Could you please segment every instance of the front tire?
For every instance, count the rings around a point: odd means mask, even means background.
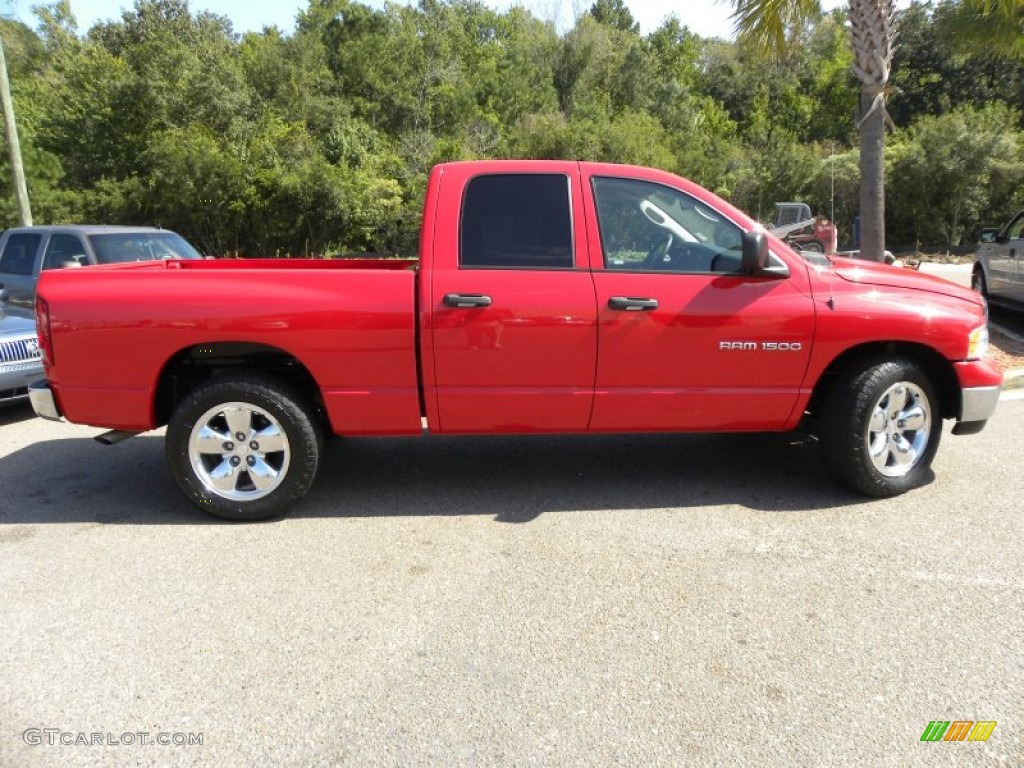
[[[985,299],[989,299],[987,282],[983,271],[981,267],[977,267],[972,274],[971,287]]]
[[[849,487],[874,497],[892,497],[925,484],[930,478],[930,466],[938,447],[942,425],[940,408],[932,385],[920,366],[910,359],[898,358],[891,360],[876,360],[851,369],[839,378],[827,399],[822,418],[820,440],[826,465],[838,480]]]
[[[315,412],[301,395],[284,381],[263,374],[244,372],[212,378],[189,393],[176,408],[168,424],[165,446],[166,457],[173,477],[188,499],[206,512],[229,520],[254,521],[277,517],[307,494],[316,476],[323,456],[323,434]]]
[[[989,316],[989,305],[990,297],[986,278],[982,267],[977,265],[972,273],[971,287],[982,297],[984,305],[984,313],[987,322]]]

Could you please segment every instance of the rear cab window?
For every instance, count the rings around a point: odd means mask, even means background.
[[[470,180],[466,187],[461,218],[459,268],[535,269],[572,269],[574,260],[571,194],[570,179],[563,174],[510,174],[478,176]]]

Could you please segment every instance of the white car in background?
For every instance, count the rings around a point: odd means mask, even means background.
[[[1020,211],[1001,231],[995,232],[989,230],[983,233],[982,243],[978,248],[972,274],[972,287],[993,303],[1017,305],[1024,310],[1024,211]]]

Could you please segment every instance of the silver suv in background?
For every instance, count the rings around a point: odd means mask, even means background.
[[[986,229],[978,249],[972,275],[972,286],[989,300],[998,303],[1014,303],[1024,309],[1024,211],[1021,211],[1001,230],[996,233]]]
[[[149,227],[90,225],[65,225],[11,228],[0,234],[0,288],[8,291],[8,305],[32,310],[34,304],[35,286],[41,272],[48,269],[75,268],[96,264],[178,258],[189,259],[203,258],[199,252],[179,235],[171,231]]]

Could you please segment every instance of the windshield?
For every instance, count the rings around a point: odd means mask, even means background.
[[[112,263],[166,259],[198,259],[203,257],[187,241],[174,232],[157,232],[125,233],[111,233],[90,235],[89,238],[99,263]]]

